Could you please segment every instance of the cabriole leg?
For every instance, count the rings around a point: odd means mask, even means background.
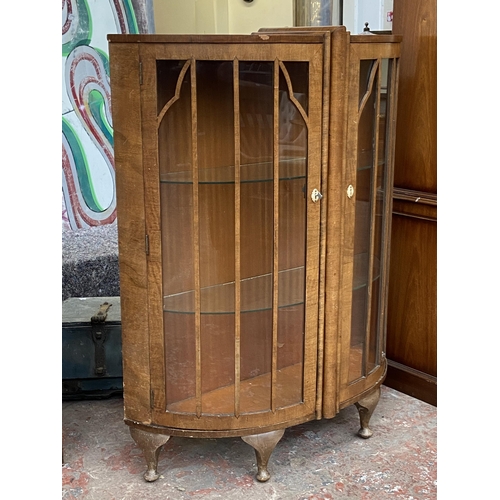
[[[144,474],[144,479],[149,482],[152,482],[158,479],[159,475],[157,471],[159,454],[162,446],[170,439],[170,436],[156,433],[148,432],[132,427],[131,426],[130,431],[132,437],[136,443],[143,451],[147,464],[147,470]]]
[[[243,436],[242,440],[254,448],[256,453],[258,472],[256,476],[257,480],[263,482],[267,481],[270,477],[267,467],[270,456],[276,445],[282,437],[284,433],[284,429],[281,429],[256,435]]]
[[[369,429],[369,422],[374,410],[378,403],[380,398],[381,391],[379,385],[376,390],[366,396],[362,399],[355,403],[359,413],[360,419],[360,423],[361,427],[358,433],[359,436],[366,439],[372,436],[373,432]]]

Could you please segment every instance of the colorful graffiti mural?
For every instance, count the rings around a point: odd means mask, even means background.
[[[113,150],[113,130],[111,113],[107,33],[141,33],[154,32],[152,0],[62,0],[62,31],[63,83],[62,128],[62,221],[64,229],[77,229],[113,223],[116,218],[115,177]]]

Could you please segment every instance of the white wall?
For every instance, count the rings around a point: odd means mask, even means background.
[[[251,4],[241,0],[154,0],[155,23],[156,33],[170,33],[175,34],[188,33],[237,33],[246,34],[256,31],[262,27],[272,27],[293,26],[293,16],[294,0],[254,0]]]
[[[72,0],[62,2],[62,195],[62,227],[66,230],[74,230],[114,223],[116,219],[116,200],[113,137],[109,81],[108,34],[149,32],[151,27],[147,21],[152,18],[152,4],[149,0],[133,1],[133,12],[126,9],[125,1],[113,2],[98,0],[88,0],[84,2]]]
[[[343,23],[352,34],[358,34],[362,32],[367,21],[371,30],[392,30],[392,23],[387,21],[387,12],[393,11],[393,0],[344,0],[343,5]]]
[[[295,0],[258,0],[248,3],[243,0],[154,0],[155,25],[157,33],[250,33],[262,27],[274,27],[293,26]],[[393,10],[393,0],[343,0],[343,23],[351,33],[356,34],[362,32],[365,22],[369,22],[371,30],[383,30],[392,29],[392,23],[387,21],[387,13]],[[341,0],[335,0],[335,13],[337,2]]]
[[[293,18],[294,0],[255,0],[251,3],[244,2],[243,0],[228,0],[229,10],[229,33],[250,33],[264,27],[289,27],[293,26]]]

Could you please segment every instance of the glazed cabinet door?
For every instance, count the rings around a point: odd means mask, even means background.
[[[351,37],[349,65],[349,87],[348,106],[345,223],[342,287],[341,353],[343,361],[341,371],[341,401],[344,405],[382,380],[386,370],[385,347],[386,314],[390,226],[392,203],[393,166],[397,87],[397,76],[399,60],[399,44],[383,44],[364,42],[365,36]]]
[[[310,419],[314,413],[316,389],[320,202],[312,195],[314,189],[320,189],[323,47],[320,37],[310,37],[312,41],[292,44],[273,42],[273,37],[255,37],[243,43],[146,43],[139,46],[142,71],[141,102],[146,224],[149,340],[152,423],[170,428],[201,430],[269,428]]]

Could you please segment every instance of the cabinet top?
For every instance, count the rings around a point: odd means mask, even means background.
[[[108,34],[107,38],[110,43],[182,43],[205,44],[209,43],[218,44],[239,43],[237,44],[274,43],[323,43],[325,39],[325,34],[320,32],[312,32],[308,33],[254,33],[247,35],[194,34]]]
[[[362,34],[358,35],[356,34],[352,35],[349,31],[347,31],[345,26],[303,26],[299,27],[269,28],[263,28],[259,29],[259,33],[288,33],[292,34],[317,33],[327,33],[348,36],[351,43],[400,43],[403,38],[401,35],[393,35],[388,33],[378,34],[370,31],[370,35]]]
[[[246,35],[236,34],[142,34],[108,34],[107,38],[110,43],[182,43],[205,44],[209,43],[220,44],[236,43],[240,44],[257,43],[323,43],[326,35],[335,32],[343,32],[349,39],[351,43],[399,43],[403,40],[401,35],[350,35],[343,26],[339,27],[328,26],[330,27],[305,27],[283,28],[265,28],[256,33]]]

